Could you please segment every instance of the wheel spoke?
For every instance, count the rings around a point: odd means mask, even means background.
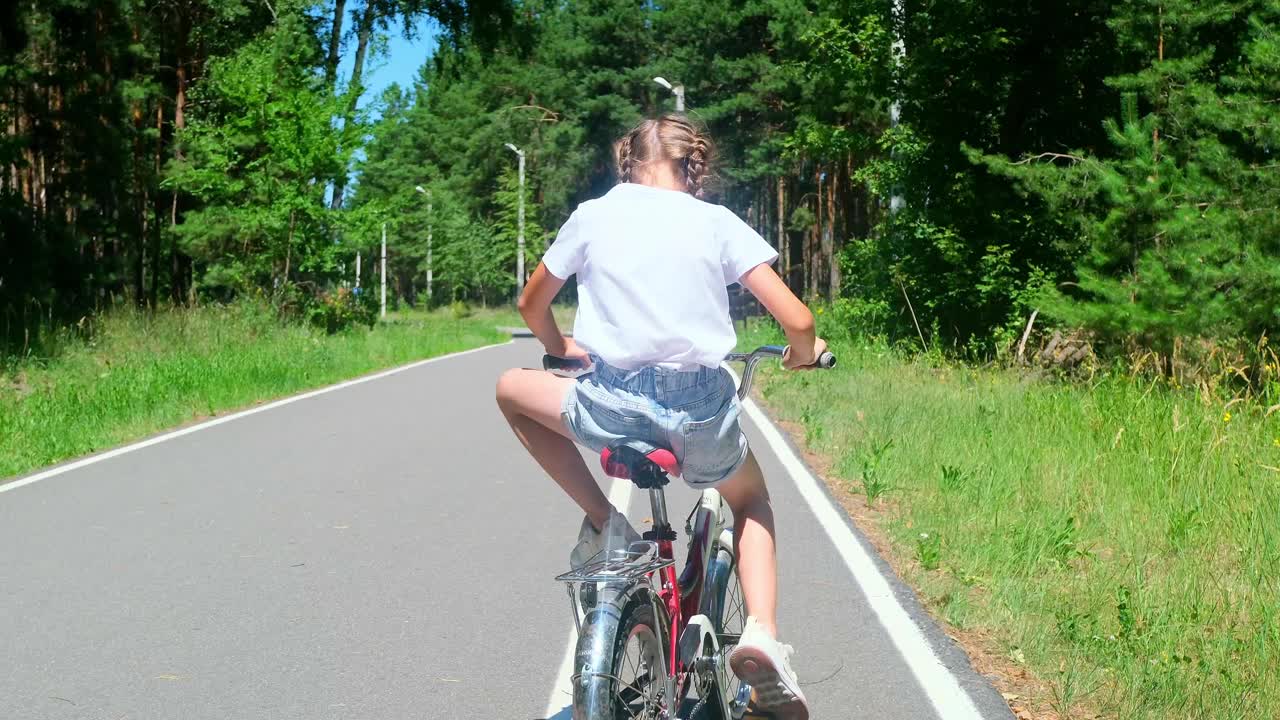
[[[729,579],[720,630],[720,654],[718,660],[724,670],[723,677],[727,680],[724,695],[733,706],[728,708],[730,714],[736,715],[746,708],[736,706],[736,702],[744,685],[729,667],[728,659],[733,649],[740,641],[746,618],[740,582],[735,568]]]
[[[618,702],[619,710],[632,720],[656,720],[659,716],[661,692],[661,685],[654,670],[658,665],[657,638],[653,630],[646,625],[637,625],[633,629],[622,651],[618,675],[614,677],[614,692]]]

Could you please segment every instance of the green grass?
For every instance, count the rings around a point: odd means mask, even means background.
[[[1076,383],[1031,378],[1024,373],[909,360],[878,344],[849,340],[832,344],[841,364],[834,372],[788,373],[766,368],[760,385],[764,400],[779,417],[803,424],[807,447],[830,461],[834,481],[873,507],[867,514],[893,546],[898,565],[932,610],[954,626],[991,640],[1008,661],[1025,665],[1042,683],[1034,705],[1063,717],[1152,718],[1280,718],[1280,422],[1263,407],[1225,403],[1137,378],[1112,376]],[[776,339],[776,331],[760,325],[742,339],[744,347]]]
[[[369,331],[362,328],[328,336],[304,326],[282,324],[265,309],[248,303],[226,307],[167,310],[151,314],[129,309],[115,309],[98,320],[91,341],[63,341],[54,357],[0,365],[0,479],[134,440],[183,423],[422,358],[502,341],[492,317],[482,313],[458,320],[445,310],[430,314],[397,314]]]
[[[484,308],[468,307],[465,312],[467,317],[486,318],[498,327],[523,328],[526,324],[514,307]],[[567,333],[571,332],[576,312],[576,306],[568,305],[554,305],[552,309],[554,315],[561,330]]]

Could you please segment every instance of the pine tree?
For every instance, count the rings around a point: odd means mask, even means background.
[[[1122,43],[1149,58],[1142,69],[1109,79],[1124,95],[1117,117],[1104,123],[1110,147],[1044,158],[1033,155],[1018,165],[988,157],[989,168],[1016,178],[1024,189],[1054,206],[1088,249],[1078,263],[1078,284],[1050,294],[1044,301],[1050,314],[1064,323],[1096,331],[1104,341],[1131,341],[1169,355],[1180,338],[1253,339],[1276,330],[1280,285],[1280,208],[1280,174],[1275,171],[1275,151],[1280,134],[1280,61],[1277,32],[1280,10],[1271,3],[1202,3],[1179,0],[1152,0],[1126,5],[1111,23]]]

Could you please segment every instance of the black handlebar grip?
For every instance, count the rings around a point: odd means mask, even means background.
[[[836,364],[836,358],[832,352],[824,351],[819,357],[814,366],[825,369],[833,368]]]
[[[553,371],[575,371],[584,369],[586,366],[582,361],[578,360],[562,358],[548,354],[543,356],[543,366],[544,370]]]

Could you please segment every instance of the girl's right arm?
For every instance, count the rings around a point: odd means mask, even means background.
[[[554,298],[565,282],[548,271],[544,263],[540,262],[530,276],[518,301],[517,307],[528,328],[542,343],[548,354],[558,357],[582,362],[586,366],[591,366],[587,353],[576,345],[572,339],[565,337],[556,322],[551,307]]]
[[[804,304],[787,286],[769,264],[763,263],[749,270],[741,276],[740,281],[765,307],[781,326],[788,340],[788,349],[783,358],[783,365],[788,369],[800,369],[814,364],[827,347],[827,343],[816,336],[814,317],[812,313]]]

